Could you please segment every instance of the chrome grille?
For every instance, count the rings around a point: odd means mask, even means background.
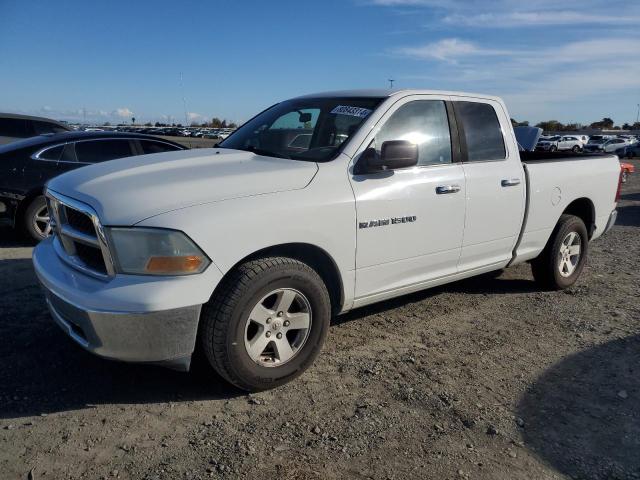
[[[54,228],[54,247],[60,258],[79,270],[100,278],[106,278],[114,275],[113,262],[104,232],[95,211],[87,205],[47,189],[46,196]]]

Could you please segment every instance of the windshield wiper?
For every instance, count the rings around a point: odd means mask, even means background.
[[[270,156],[280,158],[291,159],[291,157],[287,156],[287,155],[262,149],[258,148],[254,146],[246,146],[248,147],[241,149],[243,150],[251,152],[259,155]]]

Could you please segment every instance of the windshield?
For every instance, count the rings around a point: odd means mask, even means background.
[[[256,116],[219,144],[218,147],[251,151],[258,154],[299,160],[320,161],[327,161],[335,158],[343,146],[382,101],[383,98],[358,97],[358,98],[333,97],[329,98],[302,98],[285,101],[275,105]]]

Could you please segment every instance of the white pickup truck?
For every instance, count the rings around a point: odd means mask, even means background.
[[[33,261],[53,318],[79,345],[100,356],[127,361],[157,363],[187,371],[195,349],[200,347],[219,375],[245,390],[260,390],[284,384],[308,368],[319,353],[333,315],[404,294],[529,261],[535,278],[544,288],[561,289],[573,285],[583,269],[590,243],[614,225],[621,169],[616,156],[520,152],[507,110],[500,98],[462,93],[409,90],[405,91],[352,91],[304,96],[276,104],[250,120],[215,148],[163,153],[111,161],[72,171],[50,181],[46,193],[55,224],[55,234],[35,247]]]

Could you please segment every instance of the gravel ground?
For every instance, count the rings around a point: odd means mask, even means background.
[[[640,298],[640,176],[635,175],[624,188],[618,224],[606,237],[592,244],[588,265],[578,285],[565,292],[542,292],[535,286],[527,265],[441,287],[358,310],[334,320],[323,354],[307,373],[293,383],[273,391],[249,396],[225,384],[206,369],[185,375],[156,367],[121,364],[98,359],[76,347],[49,319],[31,267],[30,249],[6,229],[0,233],[0,478],[50,478],[192,479],[205,478],[317,479],[458,478],[505,479],[640,479]]]

